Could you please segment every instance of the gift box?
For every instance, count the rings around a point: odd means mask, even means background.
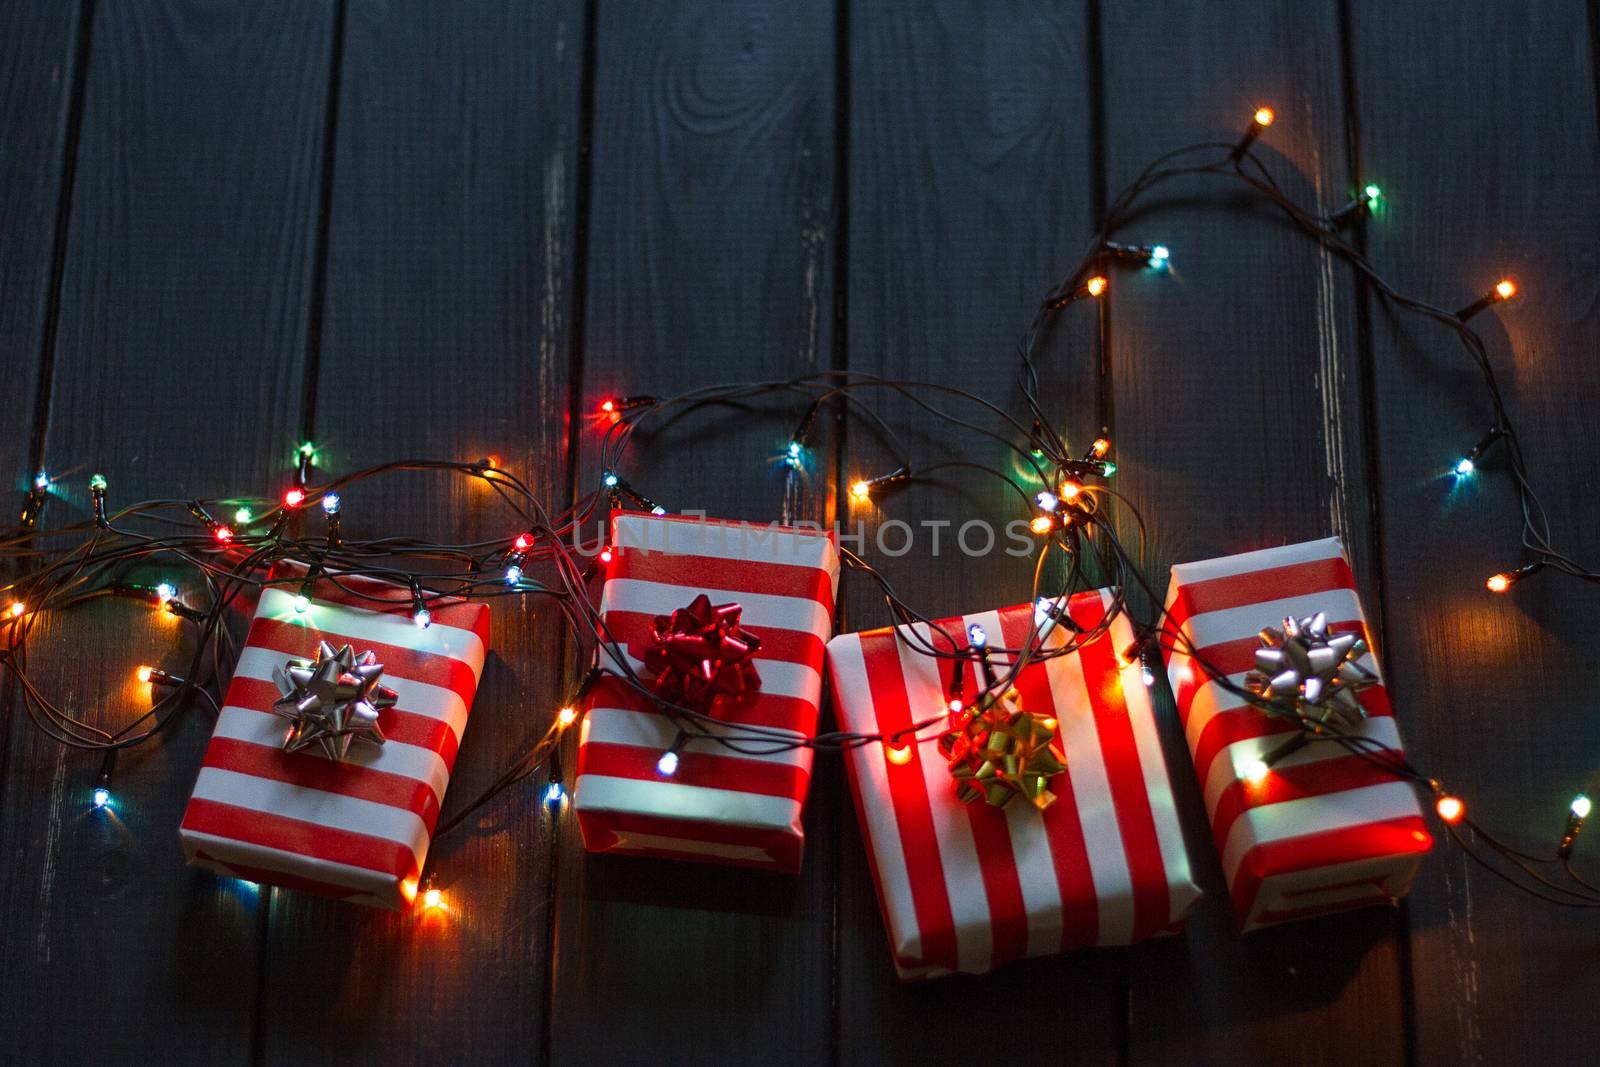
[[[1292,748],[1302,731],[1295,721],[1260,710],[1213,679],[1199,660],[1237,687],[1261,686],[1286,658],[1272,651],[1305,625],[1325,620],[1327,636],[1301,635],[1314,645],[1354,634],[1370,647],[1370,635],[1344,550],[1337,537],[1175,566],[1165,607],[1180,639],[1168,638],[1167,668],[1237,916],[1243,929],[1398,899],[1408,891],[1422,856],[1432,845],[1412,785],[1334,741],[1314,741]],[[1365,737],[1399,751],[1401,742],[1374,655],[1360,644],[1346,653],[1336,642],[1324,656],[1333,663],[1332,648],[1346,655],[1353,667],[1341,668],[1365,687],[1351,690],[1332,725],[1344,734]],[[1301,713],[1319,719],[1327,716],[1329,689],[1322,681],[1312,681],[1321,709],[1299,705]],[[1290,700],[1298,700],[1297,675],[1289,673],[1281,687]]]
[[[1042,810],[1018,796],[999,808],[979,799],[964,803],[936,736],[925,731],[908,750],[875,742],[849,751],[847,771],[897,972],[905,979],[986,972],[1011,961],[1098,945],[1125,945],[1175,930],[1200,893],[1192,880],[1149,695],[1138,662],[1119,665],[1119,651],[1135,639],[1128,619],[1117,612],[1106,634],[1071,653],[1028,663],[1016,678],[1017,702],[1028,713],[1052,716],[1058,724],[1053,750],[1065,768],[1047,782],[1056,799]],[[913,647],[937,638],[938,647],[952,647],[938,631],[921,624],[839,636],[827,648],[839,728],[866,734],[893,733],[945,710],[952,666]],[[1026,605],[938,621],[939,630],[965,638],[969,626],[982,626],[998,673],[1028,638],[1036,609]],[[1065,605],[1073,622],[1090,631],[1103,623],[1112,600],[1110,590],[1077,594]],[[1058,649],[1069,640],[1065,625],[1045,625],[1044,649]]]
[[[269,578],[291,584],[264,588],[180,828],[187,860],[225,875],[394,908],[406,907],[414,895],[483,667],[488,639],[488,608],[455,598],[429,600],[430,626],[413,622],[411,592],[407,587],[347,576],[317,581],[307,593],[309,604],[297,601],[305,567],[280,561]]]
[[[614,516],[611,529],[612,555],[600,601],[600,615],[635,677],[664,685],[663,670],[671,670],[658,629],[695,612],[719,611],[757,646],[736,665],[719,660],[720,676],[734,678],[739,692],[719,691],[707,711],[716,721],[694,728],[718,735],[758,726],[774,738],[814,738],[820,707],[824,645],[831,633],[839,560],[833,536],[816,530],[680,517],[625,513]],[[661,759],[679,740],[679,727],[660,711],[653,693],[641,693],[613,674],[604,674],[588,694],[580,733],[574,806],[587,850],[652,855],[797,873],[805,839],[800,819],[810,780],[813,752],[808,746],[765,752],[736,751],[708,737],[694,737],[677,749],[671,775],[662,772]],[[668,688],[672,704],[691,705],[694,694]],[[603,645],[599,665],[614,672],[622,668]]]

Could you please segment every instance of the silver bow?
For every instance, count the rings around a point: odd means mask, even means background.
[[[331,760],[345,760],[353,740],[380,746],[386,741],[378,725],[379,711],[395,706],[397,693],[379,683],[384,668],[371,650],[357,657],[349,644],[338,650],[323,640],[313,661],[292,659],[275,672],[275,680],[283,696],[273,704],[272,712],[290,720],[292,725],[284,741],[284,751],[294,752],[316,743]]]
[[[1245,677],[1245,685],[1254,695],[1291,704],[1300,715],[1325,723],[1336,717],[1352,725],[1367,716],[1356,695],[1379,681],[1378,677],[1357,662],[1367,649],[1361,636],[1351,633],[1329,635],[1326,613],[1320,612],[1308,617],[1284,619],[1282,628],[1267,627],[1258,632],[1263,646],[1255,652],[1255,668]]]

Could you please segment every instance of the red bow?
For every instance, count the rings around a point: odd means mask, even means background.
[[[643,664],[656,675],[652,684],[656,693],[666,701],[709,714],[719,697],[737,695],[760,687],[760,677],[751,659],[760,647],[759,638],[740,629],[741,606],[737,602],[713,607],[707,595],[700,594],[685,608],[676,609],[670,616],[656,616],[652,628],[654,643],[643,652]]]

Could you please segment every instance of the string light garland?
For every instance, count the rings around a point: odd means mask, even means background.
[[[225,619],[235,602],[261,594],[273,561],[298,559],[309,566],[292,603],[298,613],[312,610],[313,583],[329,582],[359,602],[364,594],[344,578],[371,578],[408,587],[412,622],[431,626],[430,602],[441,597],[545,596],[558,605],[578,639],[579,661],[612,663],[605,671],[590,666],[552,714],[549,724],[491,785],[437,827],[435,837],[449,833],[500,793],[546,768],[542,799],[558,807],[567,795],[559,754],[592,686],[605,674],[654,703],[679,731],[657,762],[658,774],[674,777],[691,741],[757,756],[803,747],[837,752],[878,743],[891,763],[908,763],[919,745],[947,735],[955,721],[1006,696],[1026,665],[1074,654],[1107,637],[1113,620],[1127,614],[1138,636],[1117,661],[1152,686],[1161,651],[1182,651],[1232,697],[1295,726],[1294,745],[1331,744],[1431,793],[1437,815],[1468,857],[1543,901],[1600,908],[1600,890],[1575,873],[1569,861],[1591,807],[1587,795],[1573,797],[1555,854],[1540,857],[1511,848],[1468,817],[1464,800],[1415,768],[1404,754],[1271,689],[1234,683],[1185,640],[1160,610],[1148,622],[1132,618],[1130,592],[1162,604],[1141,568],[1145,534],[1139,513],[1109,484],[1117,469],[1106,434],[1075,454],[1044,412],[1036,360],[1048,325],[1075,303],[1107,294],[1113,264],[1169,272],[1173,252],[1165,245],[1114,241],[1146,192],[1173,178],[1206,175],[1238,181],[1276,207],[1318,245],[1350,264],[1384,301],[1450,329],[1479,369],[1494,416],[1489,429],[1452,469],[1456,477],[1473,477],[1488,450],[1502,446],[1523,516],[1522,543],[1531,559],[1486,581],[1495,593],[1544,568],[1592,582],[1600,577],[1556,549],[1484,344],[1467,320],[1518,293],[1510,278],[1454,314],[1398,292],[1339,234],[1385,195],[1372,183],[1330,215],[1291,202],[1251,148],[1276,120],[1263,105],[1238,142],[1194,144],[1160,157],[1115,199],[1079,264],[1043,296],[1019,349],[1020,415],[954,386],[847,371],[705,387],[667,398],[633,394],[600,401],[600,484],[554,516],[516,475],[492,457],[469,463],[403,459],[314,485],[320,451],[309,441],[295,449],[296,479],[274,499],[150,501],[110,510],[108,479],[97,473],[88,480],[92,516],[39,530],[44,505],[61,484],[40,470],[26,494],[17,533],[0,544],[22,575],[0,587],[0,657],[19,682],[24,709],[38,728],[62,744],[106,753],[91,802],[97,809],[111,806],[110,774],[116,752],[160,736],[196,702],[219,715],[217,694],[238,653]],[[874,585],[909,650],[950,665],[945,701],[890,734],[832,732],[801,740],[784,731],[716,721],[704,711],[662,699],[609,632],[585,583],[614,553],[606,543],[590,558],[574,546],[578,531],[610,508],[667,513],[620,474],[630,439],[706,407],[747,405],[763,399],[805,402],[800,419],[781,447],[786,502],[810,470],[809,438],[823,409],[868,423],[896,458],[888,473],[856,478],[847,489],[852,504],[887,504],[889,492],[950,469],[974,471],[1012,488],[1039,546],[1030,597],[1036,606],[1033,625],[1018,648],[998,648],[980,627],[953,634],[906,603],[862,554],[841,548],[844,564]],[[151,685],[151,704],[114,730],[94,726],[44,697],[28,674],[28,638],[39,617],[107,596],[139,600],[189,626],[193,652],[181,673],[140,665],[135,677]],[[401,472],[470,476],[494,489],[516,533],[474,544],[451,544],[392,538],[346,541],[341,530],[345,492],[362,481]],[[933,419],[999,445],[1012,461],[1010,470],[967,459],[917,465],[869,398],[888,394],[907,401]],[[1064,609],[1072,593],[1103,587],[1116,590],[1100,622],[1083,629]],[[1239,769],[1250,788],[1265,787],[1284,748]],[[325,516],[322,536],[299,535],[290,519],[315,501]],[[434,872],[416,887],[424,910],[447,910]],[[1126,548],[1117,527],[1132,524],[1137,540]],[[1566,881],[1551,877],[1548,864],[1559,865]]]

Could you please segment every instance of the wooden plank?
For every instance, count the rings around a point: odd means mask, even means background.
[[[287,457],[299,392],[330,23],[323,5],[265,9],[249,17],[221,18],[205,4],[101,5],[95,11],[63,277],[44,460],[69,478],[52,506],[84,515],[89,473],[105,472],[113,504],[150,498],[260,493]],[[115,779],[112,812],[89,810],[99,757],[63,751],[19,719],[14,721],[5,800],[7,847],[27,860],[6,864],[0,882],[14,936],[4,940],[8,1025],[33,1049],[48,1034],[48,1057],[64,1061],[239,1060],[248,1054],[254,1012],[259,940],[255,899],[183,865],[176,830],[211,724],[194,711],[164,741],[122,756]],[[41,623],[34,665],[39,684],[75,711],[111,728],[149,706],[130,673],[137,662],[178,663],[176,622],[151,621],[148,609],[121,600]]]
[[[1046,11],[1019,5],[943,2],[928,11],[913,5],[853,5],[850,26],[850,368],[962,388],[1012,411],[1023,409],[1016,379],[1016,345],[1046,288],[1072,265],[1092,225],[1093,176],[1087,6],[1073,3]],[[1111,951],[1022,963],[974,983],[957,979],[908,986],[895,978],[855,812],[847,807],[841,832],[839,1005],[841,1050],[845,1061],[939,1062],[995,1046],[978,1034],[987,1021],[1012,1017],[1024,1003],[1049,1014],[1048,1035],[1025,1039],[1031,1049],[1068,1048],[1074,1062],[1114,1062],[1120,1053],[1125,991],[1124,953]],[[920,480],[850,515],[866,524],[866,554],[906,601],[933,618],[1006,606],[1029,599],[1032,561],[1007,555],[1006,521],[1028,517],[1014,492],[989,475],[949,469]],[[1043,401],[1058,430],[1083,449],[1100,429],[1093,309],[1078,306],[1059,319],[1040,357]],[[1004,445],[929,417],[903,398],[862,394],[904,437],[914,469],[956,459],[997,466],[1035,490]],[[875,586],[859,574],[848,577],[846,629],[865,629],[891,622]],[[881,475],[897,463],[865,427],[852,426],[846,468],[851,478]],[[998,431],[1003,426],[970,403],[937,397],[937,405]],[[977,527],[968,532],[969,554],[956,539],[964,522],[977,517],[995,523],[996,544],[989,552]],[[888,523],[906,522],[916,534],[912,551],[895,557],[903,532]]]
[[[51,326],[51,297],[63,174],[71,142],[71,101],[79,50],[80,10],[74,5],[38,0],[4,7],[0,14],[0,140],[7,148],[0,156],[0,216],[8,221],[0,231],[0,350],[7,353],[7,384],[0,410],[6,429],[0,436],[0,484],[6,491],[6,510],[19,506],[34,473],[30,458],[39,370]],[[15,515],[3,515],[8,528]]]
[[[548,503],[564,496],[579,113],[584,24],[580,2],[537,5],[476,0],[443,6],[420,2],[351,5],[342,56],[319,365],[312,381],[319,462],[330,475],[404,458],[474,459],[494,455]],[[446,896],[447,912],[394,914],[283,892],[275,894],[268,937],[261,1047],[266,1062],[322,1062],[338,1054],[373,1061],[522,1062],[541,1046],[546,996],[552,822],[530,782],[508,791],[435,843],[429,861]],[[448,819],[495,781],[559,704],[561,613],[552,603],[531,597],[493,601],[491,650],[442,814]],[[441,474],[391,474],[344,492],[344,525],[350,536],[412,535],[452,543],[511,542],[522,524],[483,481]],[[307,990],[317,990],[318,1010],[306,1011]]]
[[[1595,26],[1579,2],[1511,8],[1479,1],[1442,8],[1360,2],[1351,14],[1365,169],[1393,198],[1366,233],[1375,267],[1402,289],[1450,308],[1464,306],[1505,274],[1519,281],[1523,295],[1471,320],[1485,340],[1559,547],[1594,566],[1600,555],[1593,500],[1600,440],[1592,413],[1600,397],[1592,360],[1600,341],[1600,310],[1594,298],[1594,235],[1600,231],[1600,142],[1592,67]],[[1592,586],[1539,574],[1499,599],[1483,590],[1486,575],[1519,562],[1519,508],[1504,452],[1488,454],[1474,478],[1458,483],[1446,473],[1491,423],[1492,411],[1469,357],[1445,330],[1377,308],[1373,318],[1393,690],[1417,761],[1462,794],[1472,815],[1516,845],[1545,854],[1556,845],[1571,794],[1600,787],[1587,630],[1597,602]],[[1571,1006],[1593,1002],[1600,978],[1578,961],[1593,943],[1593,918],[1516,895],[1445,842],[1428,864],[1410,903],[1418,1062],[1484,1063],[1568,1058],[1600,1037],[1600,1018]],[[1579,841],[1578,866],[1593,872],[1592,842]]]
[[[834,147],[832,6],[761,3],[731,13],[715,4],[600,6],[595,41],[592,218],[587,257],[588,309],[582,380],[585,413],[606,395],[670,395],[692,387],[827,370],[831,361]],[[585,855],[570,811],[561,826],[550,1053],[552,1062],[696,1061],[814,1063],[829,1055],[833,863],[829,835],[839,815],[837,767],[820,758],[807,810],[808,852],[799,877],[655,859]],[[623,475],[669,510],[766,521],[780,517],[785,493],[778,459],[804,403],[787,398],[753,415],[727,409],[706,411],[635,446],[623,465]],[[816,438],[813,488],[795,503],[795,517],[821,518],[832,488],[829,442]],[[597,425],[580,419],[574,427],[582,460],[577,491],[598,485]]]
[[[1149,525],[1147,572],[1163,593],[1169,564],[1337,534],[1345,541],[1373,611],[1378,604],[1352,285],[1348,273],[1235,183],[1209,177],[1171,183],[1143,202],[1152,205],[1115,239],[1170,247],[1173,272],[1114,271],[1110,309],[1118,484]],[[1131,959],[1130,1061],[1226,1063],[1281,1057],[1289,1049],[1306,1062],[1398,1062],[1404,1055],[1402,939],[1396,913],[1378,909],[1238,936],[1199,793],[1165,685],[1161,687],[1166,741],[1197,875],[1208,894],[1182,941],[1151,946]],[[1232,6],[1226,18],[1186,5],[1105,5],[1106,149],[1110,195],[1114,197],[1157,155],[1193,142],[1238,140],[1257,105],[1270,104],[1278,115],[1259,148],[1292,197],[1330,213],[1349,198],[1337,11],[1275,0]]]

